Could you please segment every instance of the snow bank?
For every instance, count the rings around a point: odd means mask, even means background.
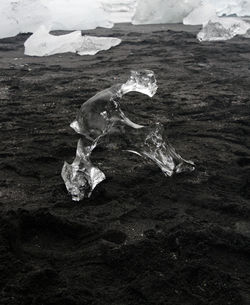
[[[120,44],[121,40],[117,38],[108,37],[104,37],[82,36],[80,31],[75,31],[69,34],[57,36],[49,34],[49,29],[42,25],[36,32],[27,39],[24,45],[25,47],[25,55],[34,56],[49,56],[54,54],[70,52],[79,54],[80,55],[94,55],[102,50],[107,50],[111,48]]]

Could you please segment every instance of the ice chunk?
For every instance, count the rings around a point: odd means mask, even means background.
[[[126,83],[121,86],[122,95],[132,91],[139,92],[143,94],[147,95],[152,98],[155,94],[158,88],[155,77],[154,72],[149,70],[142,70],[140,71],[131,71],[131,75],[129,79]]]
[[[49,11],[47,7],[39,0],[18,0],[14,1],[6,0],[1,0],[0,9],[0,38],[8,37],[17,35],[18,33],[33,32],[37,30],[42,24],[49,24],[51,19]]]
[[[109,19],[109,14],[105,12],[101,6],[100,2],[95,0],[43,0],[43,2],[49,9],[52,20],[52,30],[79,30],[94,29],[99,26],[99,27],[103,27],[110,28],[114,25]]]
[[[247,33],[248,29],[250,29],[250,23],[248,23],[238,18],[228,17],[215,17],[217,18],[212,18],[207,24],[203,26],[203,29],[199,32],[197,36],[198,40],[203,41],[214,41],[227,40],[232,38],[237,35],[243,35]]]
[[[86,138],[94,140],[98,137],[103,136],[110,132],[115,123],[120,122],[137,129],[144,126],[134,123],[126,117],[120,106],[120,100],[124,94],[133,91],[143,93],[151,97],[156,93],[157,87],[156,80],[153,71],[147,70],[143,70],[141,71],[132,71],[129,80],[124,84],[119,84],[104,90],[98,93],[83,104],[82,105],[75,121],[70,125],[76,132],[85,136]]]
[[[132,22],[134,24],[147,24],[170,23],[181,23],[184,17],[188,15],[193,9],[200,5],[201,0],[167,0],[169,1],[163,0],[138,0],[138,5],[137,3],[136,11],[133,17]]]
[[[103,172],[92,164],[90,160],[90,155],[92,151],[95,147],[96,143],[92,143],[94,144],[85,148],[83,144],[82,139],[79,139],[77,147],[76,156],[72,164],[69,164],[65,161],[62,170],[61,175],[65,183],[66,187],[68,191],[71,195],[73,201],[78,201],[86,197],[90,197],[95,187],[106,178]]]
[[[55,54],[68,52],[77,53],[80,55],[93,55],[97,53],[102,50],[106,50],[121,43],[121,40],[117,38],[107,37],[102,37],[82,36],[80,31],[76,31],[68,34],[57,36],[49,34],[49,29],[42,25],[37,31],[26,40],[25,45],[25,54],[31,56],[47,56]]]
[[[176,152],[173,146],[169,143],[167,139],[164,139],[164,129],[161,123],[157,122],[156,124],[149,127],[145,127],[139,130],[133,135],[131,139],[130,144],[133,148],[128,150],[128,151],[136,154],[146,159],[150,159],[150,160],[158,165],[162,171],[166,176],[171,176],[175,173],[180,173],[186,171],[193,171],[195,168],[193,161],[188,161],[184,159],[178,154]]]
[[[215,17],[217,16],[216,11],[216,9],[210,4],[205,2],[200,5],[200,6],[196,8],[187,16],[183,19],[183,24],[188,25],[192,25],[207,24],[210,19]]]

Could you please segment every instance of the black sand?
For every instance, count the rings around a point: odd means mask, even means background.
[[[250,39],[238,38],[225,42],[200,44],[195,38],[198,28],[177,25],[167,26],[140,26],[120,25],[110,30],[98,29],[87,33],[120,37],[123,41],[120,46],[92,57],[64,54],[41,58],[23,56],[23,43],[29,35],[21,35],[0,41],[0,119],[1,126],[0,227],[0,304],[9,305],[177,305],[235,305],[250,304],[250,139]],[[127,79],[130,69],[148,68],[155,71],[159,87],[158,92],[152,100],[140,94],[129,94],[124,100],[124,108],[137,123],[153,120],[158,120],[165,125],[169,139],[183,157],[195,161],[197,171],[166,178],[157,167],[141,163],[139,157],[115,150],[111,151],[101,148],[96,150],[92,160],[107,174],[107,180],[98,186],[91,199],[78,203],[72,202],[67,193],[60,174],[64,159],[71,163],[74,157],[78,137],[69,126],[81,104],[99,91]]]

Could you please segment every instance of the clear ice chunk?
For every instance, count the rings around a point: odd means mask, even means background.
[[[117,38],[107,37],[81,36],[81,31],[75,31],[71,33],[63,35],[57,36],[49,34],[49,29],[45,26],[41,26],[36,32],[27,39],[24,45],[25,47],[25,55],[34,56],[49,56],[54,54],[70,52],[74,53],[78,53],[80,55],[94,55],[102,50],[107,50],[114,46],[116,46],[121,43],[121,40]]]
[[[105,179],[105,174],[99,169],[92,164],[90,160],[90,156],[92,151],[95,147],[96,143],[90,146],[84,147],[82,139],[78,141],[77,147],[76,156],[72,164],[64,163],[62,170],[61,175],[65,183],[66,187],[68,191],[72,196],[72,200],[76,201],[80,201],[82,199],[86,197],[90,197],[95,187],[101,182]]]
[[[197,37],[199,41],[218,41],[227,40],[232,38],[237,35],[243,35],[247,33],[248,29],[250,29],[250,23],[248,23],[244,21],[239,18],[229,17],[215,17],[208,21],[208,23],[204,25],[203,26],[202,30],[198,33]]]
[[[157,165],[160,166],[159,167],[166,176],[171,176],[175,173],[180,173],[186,171],[194,171],[195,167],[193,162],[184,159],[178,154],[176,152],[174,148],[168,141],[164,139],[164,126],[158,122],[154,125],[149,127],[145,127],[137,131],[135,136],[134,133],[131,138],[132,140],[130,144],[133,148],[127,151],[137,154],[145,159],[149,159]]]
[[[151,162],[154,162],[162,171],[167,176],[171,176],[175,173],[180,173],[184,171],[193,171],[195,167],[193,162],[184,159],[178,154],[170,143],[165,139],[163,125],[159,122],[154,125],[147,126],[139,125],[133,122],[125,115],[120,106],[120,101],[124,94],[133,91],[139,92],[151,97],[157,92],[157,86],[154,72],[150,70],[142,70],[140,71],[132,71],[130,77],[126,83],[115,85],[98,93],[84,103],[82,105],[75,120],[70,125],[75,131],[91,141],[91,145],[84,147],[82,138],[78,143],[76,158],[71,165],[65,162],[62,171],[62,177],[65,183],[67,189],[72,196],[72,199],[77,201],[90,196],[95,186],[105,179],[105,175],[98,168],[93,166],[90,160],[90,156],[93,150],[103,137],[109,135],[108,140],[112,139],[112,131],[116,128],[120,137],[125,141],[128,151],[136,154]]]
[[[119,102],[123,95],[133,91],[143,93],[151,97],[156,93],[157,89],[156,78],[155,80],[154,72],[150,70],[144,70],[140,71],[131,71],[131,75],[128,81],[124,84],[120,84],[113,86],[98,93],[84,103],[82,105],[75,121],[72,122],[70,126],[78,133],[91,140],[93,140],[110,132],[113,126],[118,122],[122,123],[137,129],[144,127],[131,121],[124,113],[121,109]]]

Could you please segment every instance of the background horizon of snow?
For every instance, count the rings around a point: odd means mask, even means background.
[[[132,23],[135,25],[142,24],[146,24],[169,23],[181,23],[184,17],[186,17],[190,12],[201,4],[201,0],[167,0],[169,1],[161,0],[153,0],[155,1],[147,0],[138,0],[135,13],[132,19]]]
[[[52,25],[52,30],[86,30],[93,29],[99,26],[108,28],[112,27],[114,22],[131,22],[134,24],[173,23],[182,22],[185,17],[192,11],[200,6],[202,0],[100,0],[5,0],[1,0],[0,5],[0,38],[14,36],[20,33],[36,31],[40,25]],[[218,16],[236,14],[239,16],[250,16],[250,0],[203,0],[204,4],[209,4],[214,6]],[[202,21],[202,16],[199,16],[201,21]]]
[[[109,13],[109,20],[110,20],[114,23],[124,23],[131,22],[136,9],[137,0],[100,0],[103,8],[105,12]]]
[[[200,24],[204,23],[203,16],[207,19],[213,7],[216,12],[218,16],[227,16],[236,15],[240,17],[243,16],[250,16],[250,0],[182,0],[157,0],[153,1],[149,0],[138,0],[136,8],[135,13],[132,19],[132,23],[136,25],[141,24],[148,24],[171,23],[181,23],[185,17],[187,17],[194,10],[204,6],[208,8],[209,7],[210,12],[203,11],[204,15],[200,16],[196,15],[196,20],[199,17],[200,22],[195,24]]]

